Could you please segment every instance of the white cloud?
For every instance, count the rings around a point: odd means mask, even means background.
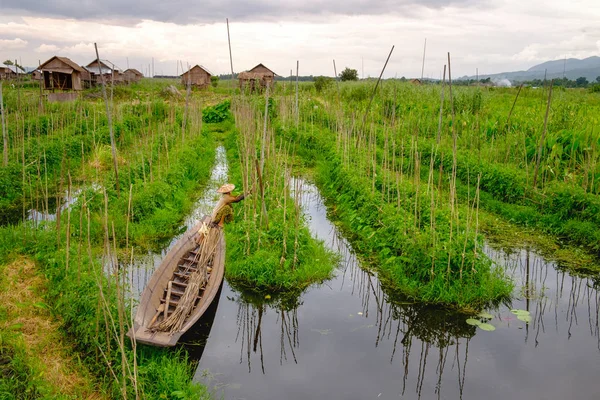
[[[584,58],[600,54],[600,41],[594,41],[594,39],[589,33],[583,33],[578,35],[558,42],[546,43],[535,43],[528,45],[518,53],[512,56],[512,60],[521,60],[534,62],[543,61],[560,57],[573,58]]]
[[[447,60],[447,51],[452,54],[452,77],[475,74],[476,67],[480,74],[526,69],[539,62],[566,56],[582,58],[600,53],[600,29],[596,27],[600,16],[600,7],[594,6],[597,0],[584,0],[576,7],[553,0],[497,0],[492,9],[485,9],[483,5],[472,7],[451,5],[440,8],[416,8],[412,14],[347,15],[343,13],[324,19],[301,19],[296,15],[282,16],[280,21],[230,22],[234,70],[238,72],[262,62],[279,74],[288,75],[300,59],[300,74],[333,75],[333,58],[340,70],[347,66],[361,70],[364,58],[364,76],[377,76],[392,45],[396,47],[384,76],[420,76],[424,37],[428,38],[425,76],[438,78]],[[182,24],[145,20],[135,23],[114,20],[96,21],[24,16],[0,19],[0,38],[21,38],[27,45],[20,48],[24,65],[38,65],[34,49],[52,49],[80,64],[86,64],[95,57],[93,43],[98,42],[100,55],[122,68],[132,67],[147,71],[153,57],[156,74],[174,74],[179,71],[178,60],[186,64],[202,64],[215,73],[228,73],[230,68],[225,21],[205,24]],[[14,55],[4,51],[0,44],[0,58]]]
[[[45,44],[41,44],[41,45],[37,47],[34,51],[38,53],[54,53],[60,50],[60,47],[50,44],[51,45]]]
[[[23,49],[27,47],[28,42],[19,38],[14,38],[16,39],[0,39],[0,52],[6,51]]]

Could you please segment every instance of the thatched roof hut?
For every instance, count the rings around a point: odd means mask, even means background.
[[[420,79],[418,79],[414,78],[416,79],[411,79],[410,82],[411,84],[416,85],[421,85],[422,83]]]
[[[212,73],[208,71],[204,66],[196,65],[181,75],[181,82],[185,87],[189,83],[193,86],[202,88],[210,86]]]
[[[137,69],[129,68],[123,72],[125,82],[129,83],[133,83],[137,82],[141,80],[143,76],[143,74],[139,71]]]
[[[53,91],[58,90],[82,90],[81,75],[85,70],[68,58],[55,56],[42,64],[38,69],[42,72],[44,89]]]
[[[107,60],[101,60],[98,64],[98,60],[94,60],[88,64],[84,68],[89,74],[90,86],[101,84],[102,80],[101,75],[104,75],[105,83],[112,83],[110,82],[119,83],[124,82],[125,79],[123,73],[111,62]]]
[[[8,80],[15,79],[17,78],[17,74],[16,67],[12,66],[7,66],[4,65],[0,66],[0,80]]]
[[[261,63],[256,66],[248,71],[244,71],[238,75],[238,80],[241,88],[247,88],[251,90],[260,88],[264,88],[268,85],[274,85],[274,78],[276,74]]]

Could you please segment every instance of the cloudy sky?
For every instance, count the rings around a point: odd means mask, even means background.
[[[234,68],[236,72],[249,69],[261,61],[280,75],[288,75],[299,59],[301,75],[333,75],[333,58],[339,69],[348,65],[366,76],[377,76],[393,44],[395,48],[385,76],[420,77],[425,37],[427,44],[424,76],[439,78],[448,52],[452,55],[452,76],[474,75],[477,67],[480,74],[526,69],[540,62],[567,57],[582,58],[600,54],[600,0],[572,0],[567,2],[554,0],[329,0],[280,1],[276,0],[243,1],[239,0],[65,0],[0,0],[0,61],[19,59],[24,66],[35,66],[54,55],[66,56],[80,64],[86,64],[95,58],[93,43],[98,43],[101,58],[108,59],[121,68],[133,67],[147,73],[153,57],[155,74],[177,74],[179,62],[185,65],[202,64],[214,73],[228,73],[230,69],[225,18],[229,18]]]

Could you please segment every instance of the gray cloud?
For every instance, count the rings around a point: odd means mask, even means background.
[[[332,1],[308,0],[292,3],[283,2],[278,0],[261,0],[250,2],[238,0],[173,0],[149,2],[141,0],[108,0],[104,1],[90,0],[58,0],[43,2],[36,0],[1,0],[0,8],[3,12],[21,16],[28,15],[71,18],[86,20],[119,20],[121,24],[125,21],[135,22],[144,19],[166,22],[183,23],[206,23],[221,21],[227,17],[239,21],[258,21],[303,18],[314,20],[325,20],[336,15],[370,15],[397,14],[418,18],[423,8],[438,9],[450,6],[465,7],[489,7],[493,3],[489,0],[480,1],[474,0],[383,0],[379,1],[365,0]]]

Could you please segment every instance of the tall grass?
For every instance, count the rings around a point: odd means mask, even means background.
[[[268,100],[240,97],[232,105],[237,131],[228,135],[225,142],[228,153],[231,179],[246,192],[253,191],[237,208],[236,221],[226,229],[228,247],[226,276],[239,286],[260,291],[300,291],[313,283],[322,281],[330,277],[335,264],[333,254],[325,249],[323,243],[312,238],[300,208],[300,191],[293,188],[290,147],[282,142],[276,142],[271,125],[277,111],[272,98]]]
[[[193,368],[184,352],[172,352],[133,346],[124,335],[131,323],[131,300],[128,296],[128,269],[135,254],[157,247],[180,231],[182,218],[191,208],[210,175],[215,153],[215,136],[202,124],[201,111],[208,96],[194,92],[188,102],[188,114],[184,123],[184,99],[166,94],[163,83],[116,88],[109,109],[112,113],[118,158],[121,193],[117,193],[109,145],[107,118],[95,91],[87,91],[74,103],[46,104],[43,110],[38,107],[34,91],[17,105],[14,92],[8,91],[5,97],[9,132],[9,165],[0,171],[0,215],[5,226],[1,228],[0,259],[5,262],[17,254],[26,254],[36,260],[49,282],[48,300],[61,320],[64,331],[72,339],[78,355],[96,375],[99,385],[113,397],[162,398],[195,398],[208,396],[206,390],[191,382]]]

